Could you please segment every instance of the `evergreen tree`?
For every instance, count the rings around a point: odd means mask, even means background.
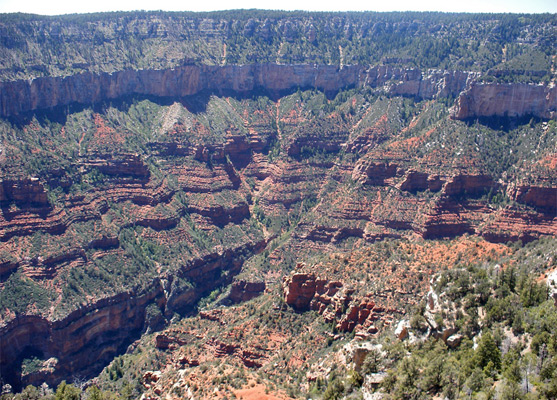
[[[55,394],[55,400],[80,400],[81,394],[81,390],[73,385],[69,385],[63,380],[58,387]]]
[[[477,365],[487,373],[490,374],[495,371],[498,371],[501,367],[501,353],[491,333],[488,331],[482,335],[480,342],[476,351],[476,357]]]

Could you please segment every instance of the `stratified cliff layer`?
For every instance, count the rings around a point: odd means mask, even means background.
[[[451,115],[454,119],[464,119],[478,117],[490,117],[494,116],[517,117],[528,115],[550,119],[555,117],[557,110],[557,88],[554,84],[548,85],[534,85],[512,83],[508,84],[473,84],[459,96]]]
[[[166,70],[131,70],[97,74],[88,72],[64,77],[45,77],[26,81],[0,82],[0,115],[6,117],[26,112],[74,104],[89,105],[130,95],[139,95],[177,98],[195,95],[201,92],[221,94],[249,95],[253,93],[265,93],[276,98],[297,89],[316,89],[332,95],[346,89],[372,87],[391,95],[412,96],[422,100],[440,97],[458,97],[452,116],[457,119],[466,119],[474,117],[504,116],[517,117],[528,115],[541,118],[553,118],[557,107],[557,90],[555,86],[537,86],[522,84],[474,84],[477,73],[433,70],[425,73],[415,69],[406,69],[389,66],[366,67],[354,65],[341,68],[329,65],[302,65],[254,64],[241,66],[224,66],[188,65]]]
[[[132,70],[98,74],[85,73],[63,77],[52,77],[38,78],[28,81],[0,82],[0,115],[6,117],[26,112],[77,103],[87,105],[131,95],[140,95],[177,98],[195,95],[203,91],[219,94],[226,93],[238,95],[250,95],[254,93],[266,93],[275,97],[299,89],[317,89],[333,95],[342,90],[358,87],[368,87],[377,88],[389,83],[387,92],[394,95],[405,95],[420,98],[433,98],[439,96],[455,96],[465,89],[473,73],[435,71],[427,75],[415,69],[404,69],[387,66],[368,68],[360,66],[347,66],[341,69],[331,65],[300,65],[256,64],[240,66],[215,66],[189,65],[166,70]],[[539,103],[538,108],[546,105]]]

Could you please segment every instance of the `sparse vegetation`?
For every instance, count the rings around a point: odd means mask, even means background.
[[[177,99],[136,95],[40,110],[0,120],[0,327],[25,332],[2,355],[1,385],[12,382],[20,393],[2,393],[1,400],[52,399],[120,400],[169,395],[181,398],[242,398],[244,393],[272,394],[278,397],[324,399],[361,399],[368,393],[382,393],[385,399],[553,399],[557,397],[557,315],[542,276],[557,267],[554,219],[555,205],[557,125],[554,119],[493,117],[459,121],[448,118],[455,94],[428,97],[387,95],[382,87],[348,88],[335,94],[306,87],[264,92],[255,81],[255,91],[201,93]],[[208,13],[120,13],[59,16],[0,15],[0,77],[3,81],[48,76],[171,68],[194,64],[326,64],[344,74],[350,64],[407,68],[405,74],[436,69],[476,71],[482,82],[549,83],[555,64],[555,15],[404,13],[309,13],[249,10]],[[302,308],[285,299],[288,277],[296,273],[313,277],[300,286]],[[53,371],[70,375],[55,388],[27,386]],[[47,338],[66,329],[69,342],[56,347]],[[234,280],[240,288],[239,303],[233,304],[230,285]],[[358,363],[350,348],[363,345]],[[402,318],[404,330],[395,337],[392,332]],[[402,77],[384,87],[413,82]],[[79,358],[85,353],[94,371]],[[37,332],[24,330],[29,320]]]

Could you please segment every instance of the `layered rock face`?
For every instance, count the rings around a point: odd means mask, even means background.
[[[392,95],[412,96],[422,99],[453,96],[458,98],[451,115],[454,119],[465,119],[477,117],[504,116],[515,117],[530,115],[541,118],[553,118],[557,109],[557,90],[555,86],[519,84],[479,84],[474,81],[478,73],[433,70],[425,72],[415,69],[406,69],[389,66],[370,67],[351,65],[341,68],[331,65],[297,65],[255,64],[251,65],[226,66],[188,65],[165,70],[129,70],[97,74],[88,72],[64,77],[44,77],[26,81],[0,82],[0,116],[7,117],[30,111],[68,105],[74,103],[88,105],[129,95],[139,95],[165,97],[180,97],[191,96],[204,91],[215,93],[233,93],[245,95],[255,91],[263,91],[276,97],[299,88],[313,88],[333,94],[345,89],[356,87],[379,88]]]
[[[26,385],[46,382],[53,385],[75,374],[90,377],[99,372],[114,356],[123,352],[131,342],[148,329],[156,329],[157,318],[148,314],[156,310],[163,322],[177,312],[187,311],[204,295],[220,285],[228,284],[240,271],[244,261],[264,248],[266,241],[257,231],[247,228],[250,212],[244,195],[232,193],[239,189],[234,168],[213,158],[211,168],[193,161],[186,164],[166,166],[175,174],[185,174],[178,187],[169,187],[166,181],[154,178],[143,158],[135,154],[92,154],[79,160],[79,167],[82,174],[100,179],[103,183],[78,193],[64,194],[55,205],[50,203],[44,183],[38,179],[5,179],[0,186],[2,210],[0,217],[3,260],[0,266],[0,284],[4,302],[14,285],[26,282],[42,297],[43,287],[67,287],[53,294],[60,306],[40,310],[33,304],[25,311],[3,311],[0,331],[2,376],[16,389]],[[145,257],[126,247],[135,242],[124,233],[138,230],[142,232],[140,241],[149,242],[153,250],[177,248],[181,252],[172,257],[173,265],[158,266]],[[202,231],[222,231],[221,235],[233,234],[235,239],[207,249],[207,234]],[[235,301],[246,300],[261,292],[260,286],[247,284],[234,297]],[[26,371],[21,362],[34,356],[43,361],[43,367],[36,371]],[[68,288],[66,279],[77,271],[83,275]],[[144,270],[140,273],[127,275],[126,268],[138,268],[142,263]],[[178,193],[188,192],[187,205],[178,199]],[[81,301],[71,297],[71,292],[88,294]],[[20,300],[13,298],[8,309]],[[121,273],[128,277],[120,281]],[[120,215],[112,214],[118,208]]]
[[[89,72],[65,77],[47,77],[26,81],[0,82],[0,115],[6,117],[24,112],[76,103],[88,105],[133,94],[166,97],[178,97],[191,96],[203,91],[222,93],[232,92],[241,95],[260,90],[276,96],[300,88],[313,88],[330,93],[335,93],[343,89],[367,86],[375,88],[390,83],[388,92],[395,95],[408,95],[423,98],[432,98],[436,96],[456,95],[464,89],[473,74],[458,72],[435,71],[429,74],[424,74],[418,70],[407,70],[390,66],[368,67],[354,65],[341,68],[331,65],[298,65],[256,64],[257,65],[227,66],[188,65],[165,70],[130,70],[111,73],[94,74]]]
[[[48,201],[47,194],[41,182],[36,178],[32,179],[16,180],[5,180],[0,183],[0,203],[7,204],[12,202],[21,205],[34,205],[39,207],[44,206],[48,207],[50,205]]]
[[[148,309],[154,307],[161,313],[169,317],[174,313],[194,304],[202,295],[216,286],[228,283],[226,277],[208,280],[207,277],[215,274],[219,277],[221,271],[226,271],[232,275],[240,272],[242,253],[257,252],[256,248],[248,245],[219,254],[209,254],[202,258],[193,260],[175,275],[164,276],[163,279],[156,279],[141,290],[120,293],[83,306],[61,319],[54,320],[36,315],[27,315],[17,316],[1,328],[2,352],[0,356],[3,377],[17,389],[28,384],[40,385],[43,381],[54,385],[72,375],[78,374],[88,378],[95,375],[115,356],[122,353],[132,341],[138,338],[149,326]],[[21,366],[22,358],[35,357],[43,361],[43,367],[32,373],[23,371]],[[187,277],[196,285],[185,289],[173,286],[171,282],[181,275]],[[260,287],[256,286],[251,288],[258,295]],[[254,297],[248,295],[244,300]]]
[[[97,74],[88,72],[64,77],[44,77],[26,81],[0,82],[0,116],[12,116],[25,112],[67,105],[75,103],[87,105],[134,94],[139,95],[165,97],[180,97],[191,96],[201,92],[248,94],[255,91],[263,91],[274,96],[287,93],[298,88],[313,88],[333,94],[345,89],[356,87],[379,88],[392,95],[412,96],[422,99],[453,96],[458,98],[451,115],[454,119],[466,119],[476,117],[505,116],[514,117],[528,115],[544,118],[553,118],[557,109],[557,86],[514,84],[477,84],[474,80],[479,74],[470,72],[433,70],[425,72],[415,69],[406,69],[389,66],[370,67],[351,65],[341,68],[331,65],[297,65],[255,64],[251,65],[226,66],[188,65],[165,70],[129,70]]]
[[[125,350],[129,341],[139,337],[145,322],[145,308],[148,303],[154,301],[164,306],[163,290],[160,282],[147,294],[125,293],[96,302],[78,310],[61,320],[52,321],[36,316],[22,316],[15,319],[2,329],[2,353],[1,357],[2,375],[9,382],[20,383],[22,371],[17,362],[23,356],[34,356],[47,361],[39,371],[27,374],[24,379],[25,384],[39,385],[45,381],[52,383],[65,379],[69,375],[77,373],[87,375],[94,371],[99,371],[111,357]]]
[[[230,293],[228,297],[231,301],[236,303],[239,302],[247,301],[256,297],[263,293],[266,287],[265,282],[248,282],[244,280],[240,280],[232,283]]]
[[[499,116],[517,117],[528,115],[549,119],[555,118],[557,110],[557,88],[554,84],[548,85],[534,85],[514,83],[506,84],[486,84],[474,83],[470,87],[460,94],[450,116],[456,119],[466,119],[470,118]]]
[[[377,333],[376,322],[381,320],[381,324],[390,324],[393,314],[400,314],[400,310],[392,309],[387,309],[383,306],[378,304],[369,296],[362,297],[354,296],[354,289],[346,288],[342,282],[329,280],[325,278],[320,278],[311,273],[296,273],[284,279],[283,288],[286,304],[299,311],[310,309],[318,312],[329,323],[334,323],[337,329],[342,332],[351,332],[357,327],[361,336]]]

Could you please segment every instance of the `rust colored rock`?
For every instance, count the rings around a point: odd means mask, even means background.
[[[457,175],[451,178],[445,185],[443,192],[443,194],[447,196],[472,195],[472,196],[486,193],[491,189],[495,189],[496,185],[491,176],[482,174],[483,175]]]
[[[377,333],[378,331],[378,329],[374,326],[376,325],[371,325],[367,330],[368,333],[373,334]]]
[[[343,287],[343,283],[338,281],[332,281],[327,284],[325,293],[329,296],[333,296]]]
[[[369,310],[373,310],[375,306],[375,303],[372,301],[370,301],[366,303],[362,303],[361,307]]]
[[[371,312],[370,309],[364,308],[359,310],[358,321],[359,324],[363,324],[367,319]]]
[[[496,243],[503,243],[520,240],[524,242],[529,242],[543,235],[553,236],[557,235],[557,216],[549,212],[534,212],[512,207],[507,207],[496,214],[492,220],[484,226],[480,233],[487,240]]]
[[[352,173],[352,179],[363,184],[376,185],[384,185],[386,179],[394,177],[396,174],[398,166],[395,164],[379,163],[371,161],[361,160],[356,165]]]
[[[355,305],[351,306],[346,317],[348,319],[352,321],[358,321],[359,317],[360,310],[359,306]]]
[[[428,189],[428,174],[426,173],[415,171],[409,171],[406,176],[406,178],[400,186],[400,190],[412,192],[423,191]]]
[[[232,282],[230,293],[228,297],[230,299],[235,303],[237,303],[250,300],[258,296],[265,291],[266,286],[264,282],[250,282],[243,280]]]
[[[248,350],[243,350],[241,356],[240,354],[240,358],[244,365],[249,368],[258,368],[262,366],[262,364],[261,360],[263,357],[262,355]]]
[[[159,349],[164,350],[168,349],[171,343],[173,343],[173,339],[168,336],[164,334],[157,334],[155,337],[155,347]]]
[[[316,292],[316,277],[312,274],[296,273],[286,278],[283,285],[285,294],[285,302],[297,310],[307,310]]]
[[[216,343],[215,356],[218,357],[224,357],[224,356],[233,354],[236,350],[238,346],[218,341]]]
[[[447,343],[448,338],[456,333],[457,329],[456,327],[446,327],[440,330],[437,330],[433,332],[433,336],[442,340]]]
[[[444,182],[439,176],[435,175],[436,176],[429,176],[427,181],[428,189],[433,192],[436,192],[442,189]]]
[[[352,332],[354,329],[356,325],[356,322],[348,319],[343,319],[337,324],[337,328],[339,331],[346,332]]]
[[[518,201],[540,209],[545,212],[555,214],[557,211],[557,187],[547,187],[525,186],[519,186],[516,192],[516,200]]]
[[[152,382],[157,382],[160,378],[162,375],[161,371],[146,371],[143,376],[143,381],[145,384],[149,384]]]
[[[428,190],[428,189],[433,192],[439,191],[442,187],[444,182],[439,176],[429,176],[429,174],[422,172],[412,170],[407,173],[404,181],[400,185],[400,190],[411,192],[416,192]]]
[[[37,206],[41,207],[50,206],[47,194],[42,183],[40,182],[38,178],[29,178],[31,179],[9,180],[0,181],[0,203],[8,203],[13,202],[21,207]]]
[[[209,311],[201,311],[199,312],[199,316],[200,318],[219,322],[222,312],[219,310],[213,310]]]
[[[373,312],[376,313],[383,313],[385,312],[385,308],[381,306],[377,305],[373,308]]]
[[[105,154],[93,159],[87,160],[82,164],[88,169],[92,169],[95,168],[102,173],[109,176],[117,176],[119,177],[126,176],[138,178],[148,178],[150,173],[148,167],[137,154],[123,154],[117,155]]]
[[[199,366],[200,364],[199,360],[197,359],[191,359],[185,356],[179,359],[179,363],[183,365],[187,365],[191,367]]]
[[[475,228],[473,222],[465,217],[466,210],[458,200],[458,198],[449,196],[440,199],[435,206],[426,217],[421,234],[426,239],[453,237],[467,233],[470,234],[475,234]],[[472,185],[468,186],[462,183],[468,180],[459,178],[458,180],[453,180],[451,184],[447,183],[445,187],[452,196],[464,195],[467,186],[472,190],[476,190],[476,193],[482,193],[481,184],[477,186]]]
[[[146,227],[152,228],[152,229],[157,231],[169,229],[174,228],[178,223],[180,219],[176,216],[170,216],[166,217],[160,216],[161,217],[144,218],[136,220],[136,225]]]

